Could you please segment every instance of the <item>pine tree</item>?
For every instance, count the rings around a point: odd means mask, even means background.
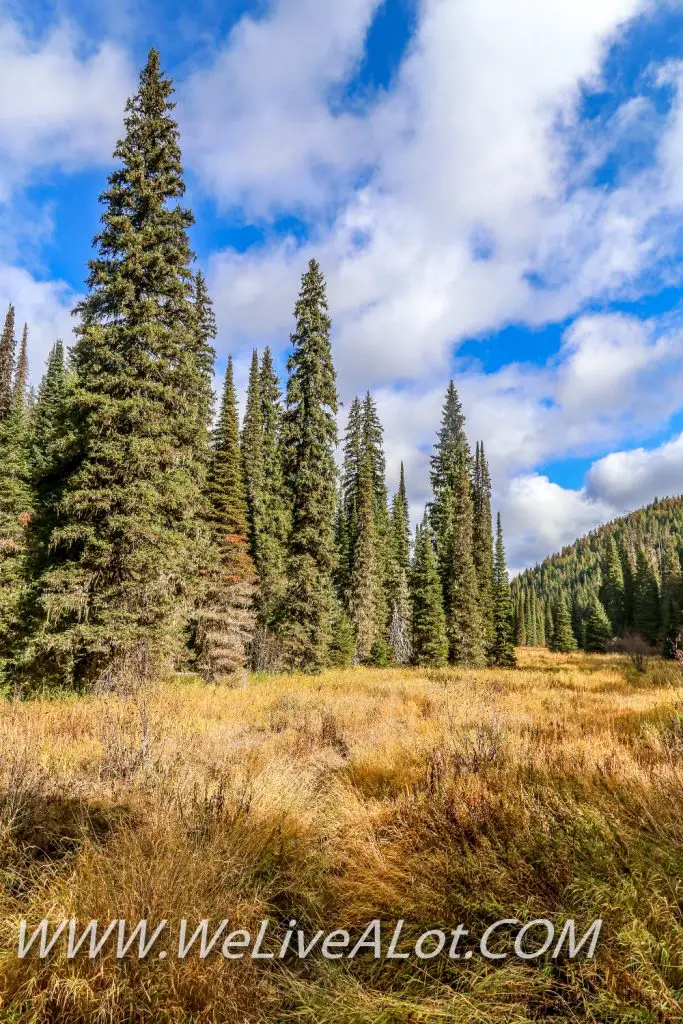
[[[404,466],[401,461],[399,488],[392,501],[391,522],[390,526],[395,560],[397,565],[407,572],[410,564],[410,513],[406,490]]]
[[[289,374],[284,422],[284,468],[291,504],[291,526],[288,545],[287,570],[288,589],[282,619],[282,633],[286,641],[288,665],[293,668],[314,671],[324,668],[330,637],[330,617],[333,596],[332,575],[335,565],[334,528],[336,477],[334,450],[337,441],[336,416],[338,404],[335,373],[331,357],[330,328],[324,278],[316,261],[310,260],[295,309],[296,329],[292,337],[293,351],[288,361]]]
[[[190,247],[187,231],[194,217],[176,202],[184,192],[177,123],[172,119],[172,83],[160,71],[158,53],[151,49],[136,95],[126,105],[125,134],[113,153],[118,163],[101,198],[105,208],[88,279],[88,293],[76,310],[81,315],[73,357],[76,383],[69,397],[68,417],[73,433],[68,473],[61,486],[57,521],[49,539],[50,560],[37,583],[36,607],[43,618],[27,645],[24,662],[37,676],[82,685],[127,679],[132,671],[143,679],[161,668],[179,647],[183,618],[195,597],[195,557],[203,535],[201,494],[205,468],[196,457],[207,425],[200,422],[198,403],[204,377],[198,358]]]
[[[537,645],[543,647],[546,645],[545,625],[545,604],[542,600],[537,600],[537,618],[536,622],[537,630]]]
[[[343,443],[343,459],[340,488],[338,524],[339,547],[338,554],[339,561],[337,575],[339,593],[346,605],[350,599],[351,579],[355,557],[354,553],[358,532],[358,499],[360,484],[360,470],[362,459],[362,441],[363,415],[360,399],[356,396],[351,403]]]
[[[13,388],[16,340],[14,332],[15,324],[15,309],[11,303],[8,308],[0,341],[0,421],[4,420],[11,412],[13,401]]]
[[[357,534],[351,577],[349,612],[356,636],[358,661],[366,664],[371,662],[376,643],[381,635],[380,606],[381,570],[378,564],[375,519],[375,505],[373,489],[373,469],[370,450],[366,449],[361,467],[357,512]]]
[[[419,666],[439,667],[446,664],[448,655],[448,641],[446,633],[446,621],[443,608],[442,591],[427,516],[416,532],[414,560],[411,575],[412,641],[413,663]]]
[[[614,538],[610,535],[607,540],[606,547],[602,568],[602,584],[599,596],[610,621],[612,629],[614,635],[619,635],[623,632],[625,624],[625,594],[623,569]]]
[[[565,595],[560,595],[556,603],[553,614],[554,627],[551,639],[549,643],[549,649],[554,652],[560,652],[565,653],[575,651],[578,645],[571,626],[571,619]]]
[[[476,446],[473,487],[473,556],[477,578],[479,607],[483,630],[485,647],[488,649],[493,637],[493,543],[491,501],[491,480],[483,442],[478,442]]]
[[[41,381],[35,405],[30,443],[31,483],[39,503],[53,494],[56,482],[54,478],[58,451],[64,428],[63,419],[67,376],[63,341],[57,340],[49,353],[45,373]]]
[[[15,390],[11,407],[7,416],[0,420],[0,680],[3,675],[10,652],[20,606],[25,568],[26,536],[32,513],[33,497],[30,484],[28,423],[20,392]]]
[[[637,550],[636,567],[633,588],[633,618],[634,628],[649,644],[653,645],[657,643],[660,622],[659,613],[659,597],[658,586],[653,566],[643,547],[641,545]]]
[[[239,421],[232,360],[229,356],[220,411],[214,435],[212,456],[208,482],[209,514],[214,556],[205,570],[206,580],[203,599],[197,612],[193,646],[195,650],[197,667],[208,682],[222,676],[240,676],[246,665],[249,645],[254,625],[253,609],[256,585],[256,572],[248,549],[246,492],[239,438]]]
[[[241,437],[241,446],[247,502],[250,545],[256,566],[260,573],[262,539],[269,529],[265,518],[264,495],[265,488],[263,454],[263,408],[260,387],[260,373],[258,351],[253,349],[247,393],[245,414]]]
[[[549,599],[546,603],[545,612],[545,642],[546,646],[550,645],[554,630],[554,625],[552,611]]]
[[[463,461],[469,466],[471,456],[464,428],[465,420],[460,401],[453,380],[448,385],[442,411],[441,427],[438,432],[434,452],[430,460],[430,475],[433,494],[433,500],[430,507],[430,519],[435,538],[437,560],[444,590],[444,602],[447,606],[447,588],[446,577],[450,571],[447,552],[450,542],[452,499]]]
[[[661,604],[661,622],[662,652],[663,656],[669,658],[673,657],[679,646],[682,620],[683,602],[683,575],[681,569],[681,563],[674,545],[670,539],[665,548],[662,563]]]
[[[497,518],[497,532],[493,568],[493,632],[489,655],[489,664],[500,667],[512,667],[517,663],[514,648],[511,599],[500,513]]]
[[[218,334],[213,306],[202,271],[198,270],[194,280],[194,315],[195,319],[194,342],[194,350],[197,363],[197,389],[195,395],[198,429],[196,457],[207,470],[210,458],[210,430],[214,407],[213,374],[215,359],[215,352],[212,343]]]
[[[263,484],[263,528],[261,532],[258,548],[258,566],[260,586],[259,601],[260,619],[267,628],[274,629],[281,614],[286,585],[285,574],[286,549],[289,526],[289,513],[283,473],[282,456],[282,416],[281,393],[278,379],[274,369],[270,349],[265,347],[261,363],[259,389],[261,404]]]
[[[618,547],[624,583],[624,630],[628,632],[634,628],[634,599],[635,577],[635,558],[631,547],[628,543],[626,537],[622,535]]]
[[[521,592],[518,597],[516,613],[516,640],[518,646],[527,646],[527,635],[525,611],[525,601],[524,592]]]
[[[472,540],[473,519],[472,496],[469,469],[462,451],[454,488],[447,506],[449,527],[447,535],[447,546],[443,549],[445,566],[444,609],[446,617],[449,646],[449,662],[456,664],[477,666],[484,663],[484,635],[478,598],[477,576],[473,557]]]
[[[585,622],[583,648],[589,652],[605,652],[610,645],[613,635],[612,625],[605,609],[597,595],[593,593],[591,597]]]
[[[12,399],[14,405],[23,411],[27,408],[28,402],[28,326],[24,324],[15,373],[14,377]]]

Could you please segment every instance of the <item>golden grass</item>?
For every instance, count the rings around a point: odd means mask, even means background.
[[[542,650],[521,652],[518,670],[339,670],[316,677],[256,677],[243,689],[208,686],[186,677],[125,699],[109,696],[5,703],[0,713],[0,1022],[321,1022],[325,1024],[372,1024],[376,1022],[683,1021],[683,746],[682,681],[673,667],[657,661],[641,676],[620,656],[555,655]],[[476,935],[500,917],[605,920],[594,960],[421,961],[226,961],[220,957],[136,961],[106,953],[100,959],[16,958],[18,920],[62,919],[228,919],[249,929],[268,916],[279,939],[291,917],[307,928],[361,930],[370,919],[406,920],[406,935],[463,923]]]

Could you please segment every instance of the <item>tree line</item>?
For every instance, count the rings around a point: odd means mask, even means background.
[[[658,650],[667,658],[674,657],[679,648],[683,613],[683,497],[673,497],[654,501],[651,505],[604,525],[515,579],[512,585],[516,642],[522,645],[547,645],[552,649],[566,651],[581,648],[590,651],[606,651],[618,637],[636,636],[652,650]]]
[[[232,362],[229,357],[217,416],[212,388],[216,323],[204,276],[194,271],[189,232],[194,216],[180,201],[185,191],[171,80],[162,71],[154,48],[140,76],[138,92],[126,104],[123,136],[115,148],[116,169],[109,175],[84,298],[77,307],[76,341],[68,352],[60,340],[52,347],[37,395],[29,391],[25,327],[17,356],[13,306],[8,310],[0,343],[0,658],[3,683],[19,695],[46,686],[76,689],[111,686],[173,667],[198,671],[208,680],[242,673],[246,667],[315,672],[333,664],[514,665],[512,609],[500,518],[494,543],[491,515],[491,481],[482,442],[471,453],[456,387],[449,384],[431,466],[433,497],[413,538],[402,466],[398,492],[388,500],[382,426],[371,393],[353,401],[348,411],[340,473],[336,465],[338,399],[325,280],[317,261],[310,260],[297,297],[284,395],[270,350],[254,351],[241,424]]]

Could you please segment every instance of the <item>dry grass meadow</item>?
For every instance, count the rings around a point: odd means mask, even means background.
[[[655,660],[641,675],[622,656],[553,655],[541,650],[521,652],[518,670],[340,670],[318,677],[256,677],[244,688],[209,687],[185,677],[127,697],[52,698],[0,705],[0,1021],[4,1022],[99,1022],[319,1022],[323,1024],[375,1024],[383,1022],[654,1022],[683,1020],[683,681],[675,667]],[[406,935],[464,922],[475,934],[500,918],[605,919],[595,959],[481,960],[377,961],[368,957],[330,962],[316,956],[304,961],[199,959],[68,958],[59,950],[47,959],[16,957],[17,921],[64,918],[230,919],[246,929],[267,916],[280,937],[291,917],[307,928],[362,930],[368,921],[406,919]]]

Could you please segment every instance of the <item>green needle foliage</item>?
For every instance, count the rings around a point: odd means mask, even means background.
[[[493,585],[492,590],[493,612],[493,624],[489,660],[490,664],[501,667],[513,667],[516,663],[514,644],[512,612],[512,605],[500,514],[498,514],[496,542],[493,567]]]
[[[15,311],[14,306],[10,304],[6,315],[2,333],[0,337],[0,421],[4,420],[9,414],[13,403],[13,383],[14,379],[16,342],[15,333]]]
[[[287,591],[281,625],[288,665],[293,669],[319,671],[325,666],[330,638],[333,592],[332,577],[336,560],[334,533],[336,494],[336,472],[334,452],[337,441],[336,415],[338,406],[335,371],[332,362],[328,308],[324,278],[317,262],[312,259],[303,278],[295,309],[296,327],[291,339],[293,350],[289,358],[283,449],[285,478],[290,498],[291,520],[287,557]]]
[[[176,202],[185,193],[177,126],[172,116],[172,82],[161,73],[157,51],[151,50],[136,93],[126,105],[125,134],[115,148],[116,167],[102,196],[102,228],[95,240],[97,254],[90,262],[87,296],[76,309],[80,317],[72,359],[76,382],[69,395],[67,415],[72,439],[49,542],[51,558],[36,582],[36,607],[41,620],[28,643],[23,662],[39,676],[74,685],[113,684],[132,675],[146,679],[174,658],[181,633],[182,609],[188,607],[197,586],[191,569],[201,535],[202,489],[206,467],[197,456],[206,433],[206,367],[198,357],[198,339],[188,230],[193,214]]]
[[[583,648],[587,651],[592,652],[605,652],[612,642],[613,634],[611,622],[604,607],[596,594],[591,594],[588,614],[585,619]]]
[[[448,655],[448,639],[446,631],[446,619],[443,608],[442,591],[428,520],[425,515],[422,525],[416,530],[415,552],[411,576],[412,630],[412,647],[413,663],[419,666],[441,667],[447,663]]]
[[[576,650],[578,645],[572,629],[571,618],[566,598],[562,595],[558,599],[553,614],[554,627],[549,646],[550,651],[566,653]]]

